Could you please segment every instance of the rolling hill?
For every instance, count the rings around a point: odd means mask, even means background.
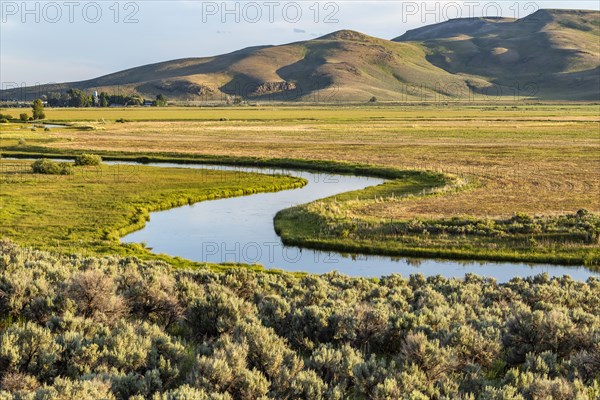
[[[467,20],[455,20],[410,31],[393,41],[405,43],[418,43],[427,49],[427,60],[434,65],[451,73],[478,76],[497,85],[523,88],[530,84],[529,90],[535,91],[535,96],[548,99],[573,99],[598,100],[600,91],[600,13],[595,11],[551,10],[541,10],[521,20],[483,18]]]
[[[246,99],[264,100],[345,101],[367,101],[374,96],[381,100],[406,101],[444,99],[468,99],[474,96],[525,96],[547,100],[600,100],[600,11],[542,10],[520,20],[496,18],[457,19],[413,30],[393,40],[384,40],[353,31],[341,30],[316,39],[277,46],[253,47],[214,57],[181,59],[134,68],[86,81],[0,92],[0,99],[31,99],[42,93],[58,92],[73,88],[139,95],[150,98],[160,93],[173,100],[222,100],[229,96],[240,96]]]

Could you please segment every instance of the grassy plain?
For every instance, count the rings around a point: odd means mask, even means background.
[[[5,154],[47,153],[72,155],[84,151],[122,157],[143,155],[157,157],[208,160],[254,161],[288,163],[311,159],[306,165],[327,168],[327,160],[372,165],[381,170],[425,170],[454,175],[465,184],[462,190],[451,190],[437,196],[391,196],[385,193],[370,193],[373,199],[344,203],[339,215],[378,224],[416,219],[424,221],[441,221],[453,218],[483,221],[506,221],[517,213],[547,218],[576,213],[580,209],[600,213],[600,105],[528,105],[496,104],[463,105],[430,104],[421,106],[255,107],[203,108],[77,109],[47,109],[48,120],[69,122],[71,127],[31,131],[28,126],[9,124],[0,127],[1,151]],[[590,253],[597,254],[598,246],[591,241],[583,247],[569,243],[558,252],[551,246],[544,259],[585,259]],[[450,237],[429,247],[447,248],[449,242],[462,246],[457,238]],[[377,239],[365,242],[364,247],[378,248]],[[485,247],[498,245],[496,239],[486,240]],[[19,110],[0,110],[17,116]],[[518,252],[507,258],[516,259],[523,256]],[[525,251],[531,253],[532,246],[527,243]],[[531,238],[520,238],[529,244]],[[328,223],[336,216],[328,215]],[[469,243],[476,247],[483,243]]]
[[[396,218],[415,216],[441,217],[467,215],[486,217],[507,217],[516,212],[556,215],[585,208],[591,211],[600,211],[600,109],[599,105],[535,106],[453,106],[432,105],[422,107],[254,108],[160,109],[152,108],[130,109],[48,109],[49,120],[81,122],[70,128],[31,132],[14,124],[1,127],[1,151],[32,151],[48,149],[73,152],[87,150],[121,153],[198,155],[325,160],[333,160],[399,168],[442,171],[470,177],[479,181],[479,189],[424,201],[379,203],[363,210],[368,215]],[[154,120],[115,124],[118,118]],[[0,110],[18,116],[18,110]],[[20,138],[25,140],[25,146],[17,146]]]

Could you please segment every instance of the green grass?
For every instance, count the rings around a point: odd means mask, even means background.
[[[442,174],[419,171],[406,171],[389,167],[346,162],[319,160],[311,160],[288,158],[240,157],[230,156],[190,155],[175,153],[148,153],[144,155],[139,155],[125,152],[105,151],[98,151],[96,155],[101,155],[104,161],[115,161],[134,162],[143,164],[152,163],[201,164],[267,167],[336,173],[339,174],[356,175],[389,179],[404,179],[402,185],[408,185],[424,179],[435,186],[446,182]],[[83,152],[55,149],[49,150],[43,147],[26,146],[28,147],[9,147],[7,151],[0,153],[4,157],[19,159],[27,159],[47,157],[74,160]],[[400,190],[397,182],[391,188],[387,184],[376,186],[378,195],[389,193]],[[354,192],[349,192],[338,196],[354,196]]]
[[[37,175],[30,172],[30,161],[0,161],[2,189],[0,196],[2,207],[0,211],[0,237],[6,237],[26,245],[76,253],[136,255],[148,258],[152,255],[140,245],[120,245],[119,238],[143,227],[152,211],[162,210],[207,200],[302,187],[307,183],[304,179],[280,175],[269,175],[228,171],[200,170],[119,165],[103,165],[99,167],[76,167],[74,175],[68,176]]]
[[[600,269],[600,216],[582,210],[576,214],[553,217],[532,217],[522,213],[505,220],[481,219],[465,216],[438,220],[418,218],[396,220],[365,216],[361,211],[376,203],[389,202],[399,203],[416,197],[443,196],[449,192],[472,189],[476,184],[465,182],[449,182],[441,176],[430,175],[390,181],[385,184],[339,195],[280,211],[275,218],[275,228],[285,244],[324,250],[354,253],[396,256],[544,263],[576,265],[585,265],[593,269]]]

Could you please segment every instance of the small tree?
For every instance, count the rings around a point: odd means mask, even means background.
[[[37,99],[33,102],[32,109],[33,119],[36,120],[44,119],[45,117],[44,108],[43,103],[41,99]]]
[[[167,105],[167,101],[166,97],[162,94],[158,94],[154,103],[156,107],[163,107]]]
[[[376,97],[374,96],[370,98],[369,102],[374,103],[378,101]]]
[[[20,120],[23,122],[27,122],[29,118],[29,115],[26,113],[21,113],[19,116]]]
[[[105,92],[101,92],[99,96],[99,106],[102,107],[108,107],[110,104],[110,96]]]

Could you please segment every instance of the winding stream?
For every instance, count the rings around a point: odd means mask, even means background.
[[[156,253],[164,253],[196,261],[217,263],[234,262],[253,264],[289,271],[301,271],[321,274],[334,270],[352,276],[373,277],[399,273],[405,276],[419,272],[427,276],[463,277],[467,272],[495,278],[501,283],[518,276],[525,277],[545,272],[552,276],[570,275],[573,279],[584,280],[591,276],[600,277],[600,273],[591,271],[584,267],[515,263],[506,263],[395,258],[379,256],[350,255],[284,246],[274,230],[273,219],[276,213],[285,208],[341,193],[380,184],[384,179],[271,168],[260,168],[232,167],[196,164],[181,164],[151,163],[152,166],[268,173],[283,173],[302,177],[308,180],[308,184],[300,189],[202,202],[169,210],[152,213],[146,227],[123,238],[122,242],[143,242]]]

